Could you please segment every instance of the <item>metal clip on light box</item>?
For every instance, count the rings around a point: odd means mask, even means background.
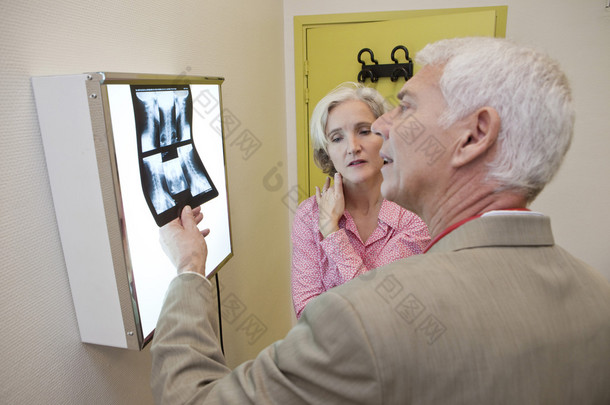
[[[398,45],[391,51],[391,58],[394,63],[392,64],[384,64],[380,65],[377,60],[375,60],[373,51],[369,48],[364,48],[359,51],[357,61],[362,64],[362,68],[357,77],[358,82],[364,83],[368,77],[373,83],[377,82],[380,77],[389,77],[392,82],[397,81],[399,77],[404,77],[405,81],[413,76],[413,64],[412,60],[409,56],[409,51],[404,45]],[[396,50],[403,50],[405,54],[406,63],[399,63],[397,58],[395,56]],[[373,64],[367,65],[362,59],[362,54],[366,52],[368,53]]]

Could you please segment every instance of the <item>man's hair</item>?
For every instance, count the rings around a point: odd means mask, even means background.
[[[498,138],[499,148],[496,158],[489,164],[488,179],[498,181],[499,190],[514,189],[525,194],[530,203],[558,171],[571,142],[574,122],[574,112],[570,87],[566,77],[555,60],[540,52],[503,39],[489,38],[459,38],[431,43],[418,53],[416,59],[419,64],[444,67],[440,83],[440,88],[448,106],[439,119],[439,124],[446,127],[482,107],[489,106],[497,111],[502,122]]]
[[[310,130],[314,153],[314,160],[317,166],[325,173],[332,176],[336,171],[328,154],[327,148],[328,142],[325,131],[327,121],[330,111],[338,105],[349,100],[358,100],[367,104],[376,119],[384,114],[389,108],[389,106],[384,98],[377,90],[366,87],[358,83],[350,82],[345,82],[340,85],[330,92],[318,102],[312,114]]]

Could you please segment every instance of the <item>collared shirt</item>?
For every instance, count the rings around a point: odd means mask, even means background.
[[[314,196],[304,201],[299,207],[295,216],[292,232],[293,251],[292,256],[292,296],[296,314],[299,317],[307,302],[328,289],[344,283],[370,270],[408,256],[422,253],[430,241],[427,225],[418,216],[390,201],[383,200],[378,217],[378,225],[367,241],[362,241],[352,216],[346,210],[339,222],[339,230],[323,238],[318,226],[319,209]]]

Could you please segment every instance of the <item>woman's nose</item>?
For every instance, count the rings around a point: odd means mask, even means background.
[[[349,135],[351,136],[348,136],[347,150],[348,154],[353,154],[357,153],[361,150],[361,146],[357,136],[353,135]]]

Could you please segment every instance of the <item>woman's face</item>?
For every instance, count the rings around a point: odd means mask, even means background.
[[[381,175],[380,171],[384,161],[379,154],[383,141],[382,137],[371,132],[371,125],[377,119],[367,104],[359,100],[349,100],[341,103],[333,108],[329,113],[326,125],[325,132],[328,143],[327,152],[337,172],[341,174],[344,182],[359,183]]]

